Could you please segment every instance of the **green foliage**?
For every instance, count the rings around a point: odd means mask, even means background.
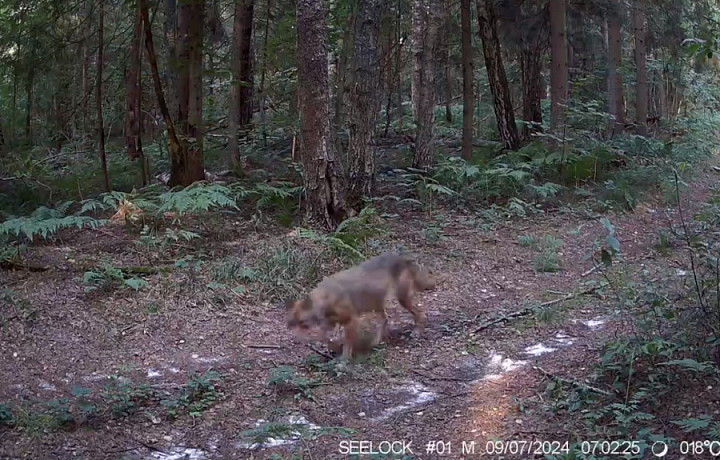
[[[533,258],[533,268],[538,272],[556,272],[561,270],[561,262],[559,252],[564,242],[553,235],[546,235],[539,239],[536,235],[523,235],[519,237],[519,244],[524,247],[527,247],[539,253]]]
[[[104,401],[109,407],[113,415],[119,417],[128,417],[134,414],[150,401],[156,397],[156,392],[151,386],[142,384],[135,384],[131,382],[121,382],[115,378],[110,384],[105,387],[101,395]]]
[[[307,378],[299,375],[293,367],[289,366],[281,366],[271,370],[268,381],[268,385],[274,388],[281,393],[288,392],[294,394],[295,399],[303,397],[311,400],[315,400],[312,390],[320,384],[319,380]]]
[[[167,410],[169,416],[176,417],[179,413],[181,409],[185,409],[191,417],[197,417],[201,416],[203,412],[224,396],[220,391],[217,385],[221,378],[220,374],[215,371],[209,371],[201,375],[196,374],[191,377],[190,381],[183,386],[180,396],[175,399],[165,399],[160,402]]]
[[[108,261],[104,261],[94,270],[86,271],[82,278],[82,282],[87,285],[84,291],[89,292],[96,290],[102,290],[107,291],[120,286],[130,288],[137,291],[150,285],[145,280],[135,277],[127,277],[122,268],[117,267],[113,265]]]
[[[83,212],[73,215],[67,215],[68,210],[72,206],[73,202],[64,202],[53,208],[42,206],[37,209],[29,216],[11,218],[0,224],[0,236],[9,235],[32,242],[38,238],[47,239],[55,235],[62,230],[75,227],[79,229],[88,228],[97,228],[106,224],[107,221],[80,215]]]
[[[6,403],[0,403],[0,426],[14,427],[17,422],[17,420],[10,406]]]

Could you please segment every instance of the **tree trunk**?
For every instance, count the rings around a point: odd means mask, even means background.
[[[32,114],[33,95],[35,71],[34,54],[34,47],[31,56],[31,60],[26,82],[26,108],[25,131],[25,138],[28,143],[33,144],[31,124]]]
[[[403,130],[403,117],[404,113],[403,100],[403,69],[402,52],[405,41],[405,37],[402,33],[401,29],[402,23],[402,0],[397,0],[396,31],[396,39],[398,44],[396,54],[396,64],[395,66],[397,98],[396,102],[398,121],[398,125],[397,134],[401,134]]]
[[[142,158],[141,129],[141,112],[140,107],[141,95],[140,82],[141,58],[142,20],[142,14],[139,3],[136,5],[135,25],[133,33],[129,70],[127,75],[126,88],[127,86],[125,129],[126,144],[130,159]]]
[[[462,57],[463,77],[463,123],[462,146],[462,158],[469,162],[472,156],[473,126],[474,105],[473,84],[473,60],[472,37],[471,14],[471,0],[461,0]]]
[[[551,130],[555,130],[565,121],[564,118],[568,94],[568,82],[569,78],[568,65],[568,46],[566,20],[566,0],[550,0],[549,4],[550,18],[551,50],[551,102],[550,125]]]
[[[83,96],[82,103],[82,130],[83,136],[87,135],[89,112],[90,81],[89,74],[89,67],[90,57],[87,44],[86,42],[83,46],[82,82],[82,92]]]
[[[163,77],[168,93],[167,101],[171,116],[174,121],[178,118],[178,104],[177,95],[179,94],[178,85],[178,74],[179,70],[177,50],[177,35],[178,31],[177,4],[177,0],[165,0],[165,20],[163,26],[163,36],[167,53],[167,58],[166,71],[163,72]],[[148,28],[150,26],[146,21]]]
[[[246,136],[251,128],[250,124],[253,112],[252,95],[253,89],[252,62],[251,58],[254,5],[254,0],[237,0],[234,20],[232,54],[232,82],[230,88],[230,97],[228,123],[230,140],[228,148],[233,167],[238,168],[240,154],[238,142],[238,136]]]
[[[648,78],[646,57],[647,51],[646,37],[645,14],[641,0],[634,0],[633,29],[634,27],[635,44],[636,84],[636,112],[637,134],[643,136],[647,136],[648,100]]]
[[[529,139],[534,133],[542,131],[542,111],[541,102],[543,95],[542,60],[543,53],[540,46],[536,47],[531,47],[528,43],[524,43],[521,51],[520,62],[523,97],[523,119],[525,122],[523,129],[523,137]]]
[[[451,25],[451,10],[450,5],[446,3],[445,6],[445,18],[443,30],[443,77],[445,101],[445,119],[447,123],[452,123],[452,111],[451,107],[452,103],[452,82],[450,76],[451,54],[450,49]]]
[[[519,146],[519,138],[516,124],[508,81],[505,73],[497,30],[497,23],[494,9],[493,0],[476,0],[479,28],[479,32],[483,45],[483,51],[490,87],[494,100],[494,109],[497,121],[497,125],[501,140],[507,149],[516,150]]]
[[[189,144],[182,157],[171,158],[171,173],[168,186],[180,185],[187,186],[196,181],[204,180],[202,116],[202,71],[204,10],[205,4],[204,0],[188,0],[181,3],[178,8],[178,29],[180,37],[178,44],[179,69],[178,82],[179,95],[178,114],[180,129],[183,135],[190,139]]]
[[[413,7],[413,50],[414,54],[413,97],[414,116],[417,128],[413,167],[420,169],[430,168],[434,164],[435,110],[437,97],[436,92],[436,69],[435,65],[440,43],[440,35],[443,24],[443,0],[414,0]]]
[[[610,121],[612,135],[618,134],[623,131],[625,121],[624,112],[624,97],[622,75],[620,71],[622,63],[622,37],[621,33],[622,15],[622,5],[620,0],[616,0],[609,13],[607,24],[608,60],[608,112],[614,119]]]
[[[383,0],[358,0],[358,8],[355,16],[354,33],[354,69],[353,82],[349,94],[349,155],[350,161],[348,172],[347,206],[357,211],[361,209],[363,196],[372,196],[374,181],[375,162],[374,157],[374,142],[380,98],[379,92],[380,72],[378,45],[381,23]]]
[[[264,29],[262,51],[262,60],[260,72],[259,95],[259,106],[262,130],[263,144],[267,148],[267,140],[265,98],[265,84],[268,54],[268,47],[269,27],[272,16],[272,4],[271,0],[267,0],[266,5],[267,8]]]
[[[327,20],[323,0],[297,0],[297,50],[298,98],[301,130],[300,155],[303,166],[308,220],[332,230],[345,218],[346,212],[344,193],[344,185],[336,164],[331,135],[329,112],[329,91],[327,49]]]
[[[110,193],[110,188],[105,149],[105,140],[102,101],[102,77],[103,71],[104,49],[104,0],[99,1],[98,22],[98,42],[97,65],[96,99],[98,134],[98,145],[103,173],[105,190]]]

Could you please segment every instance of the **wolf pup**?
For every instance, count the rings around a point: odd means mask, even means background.
[[[426,274],[420,271],[410,259],[395,253],[384,253],[349,269],[337,273],[324,279],[304,299],[287,303],[287,324],[290,330],[305,336],[317,336],[311,331],[319,329],[320,334],[325,340],[332,330],[340,326],[344,326],[345,338],[343,345],[343,358],[350,359],[352,345],[355,340],[352,336],[358,327],[355,323],[360,315],[366,313],[377,313],[382,319],[382,338],[388,337],[388,320],[385,308],[385,302],[391,291],[402,306],[413,315],[416,326],[421,333],[428,322],[424,312],[413,304],[412,297],[415,292],[434,288],[435,284]]]

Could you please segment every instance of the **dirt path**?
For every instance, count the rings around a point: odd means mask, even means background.
[[[350,366],[345,374],[325,377],[324,384],[307,390],[314,399],[281,395],[267,381],[279,366],[293,366],[303,375],[312,352],[287,333],[281,307],[238,303],[223,307],[208,292],[206,279],[190,270],[174,279],[174,290],[165,290],[170,274],[161,273],[147,279],[154,288],[134,294],[85,294],[81,269],[105,256],[117,264],[132,264],[136,256],[122,230],[88,231],[67,236],[63,243],[33,249],[35,260],[50,262],[57,268],[41,273],[4,273],[8,287],[29,301],[19,310],[3,311],[0,347],[0,401],[49,400],[71,395],[74,386],[102,389],[112,375],[121,376],[120,383],[146,384],[169,395],[188,382],[190,372],[216,370],[224,376],[218,386],[224,396],[196,417],[183,415],[174,420],[161,416],[158,408],[143,409],[128,419],[105,417],[74,430],[52,431],[35,420],[35,430],[0,430],[0,457],[50,459],[267,459],[271,458],[348,459],[348,449],[368,448],[367,444],[341,444],[342,440],[373,441],[375,450],[409,443],[413,459],[499,458],[482,454],[490,439],[562,441],[569,431],[549,414],[519,412],[521,401],[542,391],[544,377],[535,366],[557,375],[579,378],[588,373],[604,340],[622,331],[623,325],[607,292],[601,289],[554,304],[546,321],[538,321],[531,315],[473,333],[488,319],[585,290],[603,281],[586,257],[606,232],[598,218],[558,210],[504,223],[492,232],[478,231],[478,224],[452,214],[443,239],[430,246],[423,234],[424,223],[420,217],[404,216],[402,222],[391,221],[392,235],[404,235],[400,242],[421,256],[420,261],[444,276],[437,290],[423,294],[420,303],[428,312],[431,325],[424,338],[400,337],[364,363]],[[643,204],[632,215],[607,215],[615,227],[624,258],[634,270],[685,270],[683,257],[664,259],[656,252],[659,230],[679,223],[676,212],[656,201]],[[287,434],[275,436],[264,448],[254,449],[242,432],[263,425],[264,421],[304,423],[309,430],[325,428],[322,437],[293,440]],[[539,253],[519,243],[520,235],[553,235],[564,243],[558,252],[563,269],[554,273],[536,273],[532,262]],[[692,184],[691,192],[682,200],[689,211],[704,201],[717,176],[707,167]],[[207,252],[210,259],[255,244],[249,237],[242,242],[229,241]],[[410,324],[409,315],[394,306],[388,314],[397,323]],[[475,455],[462,455],[462,442],[476,441]],[[329,426],[356,430],[347,437],[328,430]],[[125,403],[138,396],[125,388]],[[677,276],[678,289],[686,280]],[[435,452],[427,450],[433,441]]]

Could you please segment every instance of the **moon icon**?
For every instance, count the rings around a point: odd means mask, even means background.
[[[654,456],[661,458],[665,456],[668,452],[668,446],[665,442],[661,441],[657,441],[652,445],[651,450]]]

